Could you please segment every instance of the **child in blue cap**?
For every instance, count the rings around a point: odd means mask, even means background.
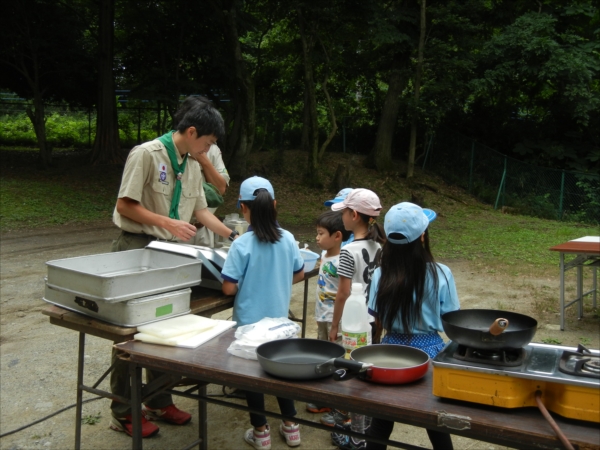
[[[384,228],[387,239],[382,250],[380,267],[373,273],[369,295],[369,313],[377,317],[386,334],[380,341],[384,344],[399,344],[418,348],[426,352],[432,358],[445,346],[439,334],[443,330],[441,319],[443,314],[460,308],[459,301],[453,276],[449,268],[442,264],[436,263],[430,250],[428,224],[435,219],[437,213],[428,209],[424,209],[412,203],[404,202],[391,207],[385,217]],[[388,439],[393,429],[394,421],[373,418],[367,435],[384,439]],[[440,449],[449,450],[453,448],[450,434],[431,430],[426,430],[434,450]],[[385,445],[368,442],[367,449],[384,450]]]
[[[238,206],[249,225],[247,232],[233,241],[222,271],[223,285],[222,290],[227,295],[235,295],[233,319],[240,326],[255,323],[266,317],[287,317],[292,293],[292,284],[304,279],[304,263],[293,235],[278,225],[274,190],[270,182],[263,178],[255,176],[247,179],[241,184]],[[257,449],[267,450],[271,448],[270,428],[264,415],[249,413],[252,426],[244,435],[245,441]],[[283,420],[279,428],[280,433],[285,439],[288,446],[300,446],[299,425],[293,421]],[[264,410],[264,394],[246,391],[247,404],[251,409]],[[295,417],[296,411],[293,400],[277,397],[281,414],[288,417]]]

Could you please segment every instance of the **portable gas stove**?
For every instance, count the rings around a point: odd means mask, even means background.
[[[568,418],[597,422],[600,422],[600,352],[596,350],[589,350],[581,345],[576,348],[532,343],[520,349],[492,351],[467,348],[451,341],[433,360],[433,394],[440,397],[466,401],[506,408],[537,406],[535,398],[536,391],[541,391],[543,403],[547,409]]]

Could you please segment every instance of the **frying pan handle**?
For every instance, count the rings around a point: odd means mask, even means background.
[[[358,374],[358,373],[367,369],[371,364],[366,365],[360,362],[343,358],[336,358],[333,362],[335,367],[340,368],[348,369],[348,371],[353,372]]]
[[[335,371],[333,375],[333,379],[336,381],[345,381],[359,376],[360,372],[355,372],[345,369],[340,369],[336,371]]]
[[[499,335],[505,331],[509,324],[509,323],[508,319],[502,318],[497,318],[492,324],[489,329],[489,333],[495,336]]]

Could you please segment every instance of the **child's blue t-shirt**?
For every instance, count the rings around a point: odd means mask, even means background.
[[[429,271],[427,273],[421,312],[421,320],[416,322],[411,330],[404,330],[400,316],[396,318],[393,324],[393,330],[386,330],[391,333],[412,334],[427,334],[443,331],[441,317],[444,313],[460,309],[460,304],[453,275],[450,269],[442,263],[436,263],[436,267],[438,278],[438,289],[436,297],[433,287],[433,280]],[[374,271],[371,281],[371,287],[369,295],[368,307],[371,314],[377,316],[377,312],[375,304],[378,287],[381,276],[381,266]]]
[[[260,242],[249,226],[248,231],[235,240],[231,246],[223,268],[221,272],[223,279],[238,284],[238,291],[234,300],[233,319],[239,326],[255,323],[266,317],[288,317],[289,307],[291,297],[293,274],[300,272],[305,264],[293,235],[285,230],[281,229],[282,235],[279,241],[275,243],[268,243]]]

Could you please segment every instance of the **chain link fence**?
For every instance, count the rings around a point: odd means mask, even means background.
[[[600,224],[600,176],[596,174],[574,172],[541,167],[522,162],[502,154],[465,136],[447,129],[437,130],[428,144],[422,168],[435,172],[448,182],[461,187],[482,201],[494,205],[495,209],[549,219],[573,221],[595,224]]]

